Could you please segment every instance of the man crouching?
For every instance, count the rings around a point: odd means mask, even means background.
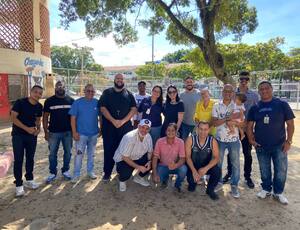
[[[135,176],[133,181],[143,186],[148,186],[151,184],[144,177],[148,174],[151,168],[151,157],[153,150],[153,146],[151,137],[149,133],[151,126],[151,122],[147,119],[142,119],[139,124],[137,129],[131,131],[126,134],[122,139],[114,155],[114,159],[116,163],[116,168],[119,175],[119,190],[122,192],[126,191],[126,182],[131,176],[135,168],[139,171],[139,175]]]
[[[187,173],[187,179],[189,184],[188,189],[190,192],[195,191],[196,183],[206,174],[210,176],[206,192],[212,200],[218,200],[218,195],[214,191],[215,188],[219,180],[221,175],[221,171],[217,164],[218,164],[219,160],[219,152],[218,145],[216,141],[213,137],[209,135],[209,123],[200,121],[197,126],[197,134],[194,134],[188,138],[185,144],[186,157],[186,161],[189,167]]]

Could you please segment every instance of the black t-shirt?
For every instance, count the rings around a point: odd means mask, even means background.
[[[98,103],[98,107],[104,107],[110,112],[111,116],[115,119],[121,120],[121,119],[125,118],[130,111],[132,107],[136,107],[136,102],[134,97],[131,92],[130,92],[126,89],[124,89],[120,92],[115,91],[113,87],[108,89],[104,90],[102,95]],[[107,121],[106,119],[103,115],[103,123],[104,125]]]
[[[58,132],[64,132],[71,131],[70,116],[68,113],[74,101],[74,99],[68,96],[66,96],[63,98],[59,98],[54,95],[46,100],[44,106],[44,112],[50,113],[50,120],[48,130],[55,133]]]
[[[36,118],[41,117],[43,108],[42,104],[38,103],[34,105],[30,103],[28,98],[21,98],[23,99],[18,99],[14,104],[12,110],[13,111],[17,112],[18,114],[17,118],[25,125],[29,127],[36,127]],[[20,128],[13,124],[12,129],[12,135],[31,135],[24,130]]]
[[[167,124],[173,123],[177,123],[178,119],[178,113],[180,112],[184,112],[184,105],[182,101],[177,102],[179,103],[173,104],[169,103],[165,103],[163,107],[163,113],[165,117],[164,124],[169,125]]]

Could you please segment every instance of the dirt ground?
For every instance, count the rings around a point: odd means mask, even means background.
[[[179,194],[173,191],[170,185],[165,191],[153,185],[149,188],[144,188],[130,181],[126,193],[118,193],[116,177],[107,185],[100,180],[102,171],[103,157],[102,143],[101,138],[98,142],[95,161],[95,171],[99,176],[97,180],[91,181],[86,178],[85,173],[86,160],[84,161],[83,176],[79,184],[75,185],[65,181],[61,177],[51,185],[47,185],[43,182],[48,174],[48,150],[42,134],[39,138],[35,160],[35,168],[34,173],[36,180],[42,184],[38,190],[34,191],[26,190],[26,195],[18,199],[14,197],[15,189],[13,182],[12,168],[5,178],[0,179],[0,229],[7,229],[131,229],[252,229],[282,229],[295,230],[300,229],[300,130],[300,112],[297,112],[296,129],[293,147],[289,153],[289,162],[288,177],[285,192],[289,200],[289,205],[285,206],[280,204],[271,198],[260,200],[254,195],[259,191],[260,183],[257,159],[254,151],[253,176],[256,186],[254,190],[246,188],[241,174],[240,189],[242,198],[234,200],[229,193],[229,185],[224,185],[224,192],[220,192],[220,200],[213,202],[205,194],[205,189],[203,185],[198,186],[195,193],[188,192],[186,181],[183,187],[183,193]],[[11,150],[11,144],[10,129],[3,127],[0,131],[0,151]],[[59,157],[59,168],[61,167],[62,151],[60,148]],[[241,153],[241,168],[243,168],[243,157]]]

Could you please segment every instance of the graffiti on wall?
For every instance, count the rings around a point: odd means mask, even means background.
[[[25,57],[24,63],[25,69],[28,75],[29,79],[28,78],[29,88],[30,88],[35,85],[39,85],[43,87],[44,87],[44,79],[46,75],[46,73],[44,70],[44,62],[40,59],[33,59],[29,57],[27,57],[26,59]]]

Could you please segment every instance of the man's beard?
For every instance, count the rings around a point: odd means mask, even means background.
[[[65,90],[57,90],[55,91],[56,95],[61,96],[65,96]]]
[[[122,85],[118,85],[115,81],[114,84],[114,86],[118,89],[122,89],[124,86],[124,82]]]
[[[191,85],[187,86],[186,85],[186,89],[190,91],[193,89],[193,86]]]

